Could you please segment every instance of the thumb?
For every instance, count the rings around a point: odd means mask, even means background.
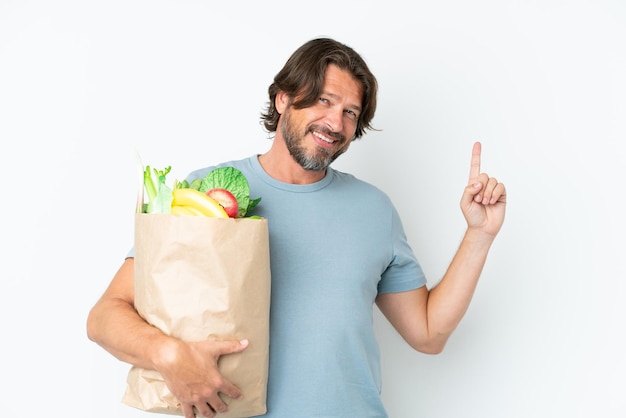
[[[465,207],[471,204],[474,199],[478,196],[480,197],[479,193],[480,193],[483,187],[482,183],[478,181],[474,181],[466,186],[463,193],[461,200],[461,206]]]
[[[241,340],[231,340],[216,342],[217,346],[218,355],[223,355],[240,352],[246,349],[250,342],[246,339]]]

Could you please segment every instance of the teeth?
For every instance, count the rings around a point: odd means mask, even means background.
[[[330,144],[334,143],[335,141],[323,135],[316,132],[313,132],[313,136],[314,135],[325,142],[326,142]]]

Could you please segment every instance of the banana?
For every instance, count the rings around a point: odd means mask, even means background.
[[[188,206],[175,205],[171,207],[171,214],[174,215],[197,216],[204,216],[199,210],[194,207]]]
[[[177,207],[181,207],[185,209],[189,214],[196,216],[205,216],[200,210],[195,207],[191,206],[175,206]]]
[[[224,209],[216,200],[197,190],[188,188],[179,188],[172,191],[173,195],[172,208],[179,206],[185,206],[193,210],[199,211],[203,216],[214,217],[228,218],[228,216]]]

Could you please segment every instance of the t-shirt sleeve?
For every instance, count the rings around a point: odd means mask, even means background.
[[[418,260],[409,244],[405,233],[397,210],[393,207],[392,212],[392,236],[393,256],[391,262],[382,275],[378,287],[378,294],[401,292],[412,290],[423,286],[427,283],[425,275]]]

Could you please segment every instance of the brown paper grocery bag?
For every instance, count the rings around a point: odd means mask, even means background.
[[[222,374],[241,389],[244,395],[242,399],[223,398],[229,405],[229,411],[218,416],[226,418],[249,417],[266,413],[266,395],[269,360],[269,314],[270,292],[269,237],[267,219],[232,219],[160,214],[135,214],[135,306],[141,316],[167,334],[188,341],[195,341],[209,338],[222,339],[249,339],[249,346],[242,352],[223,356],[219,363]],[[183,416],[181,406],[166,386],[160,374],[155,371],[132,367],[127,378],[127,387],[122,400],[126,404],[146,411]]]

